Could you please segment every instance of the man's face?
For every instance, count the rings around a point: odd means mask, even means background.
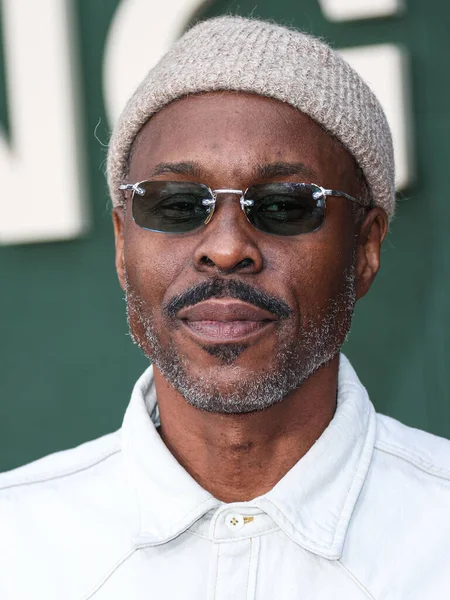
[[[324,223],[316,232],[286,237],[262,233],[249,223],[235,194],[220,194],[212,221],[191,233],[181,234],[155,233],[138,227],[132,219],[130,198],[126,210],[115,209],[118,274],[127,296],[129,324],[133,337],[168,382],[192,404],[203,409],[224,412],[244,412],[266,408],[283,398],[337,354],[349,328],[357,291],[354,271],[358,269],[355,237],[357,230],[350,200],[328,197]],[[360,190],[353,159],[341,146],[309,118],[288,105],[253,95],[229,93],[211,93],[178,100],[164,108],[143,127],[133,150],[128,181],[159,180],[200,182],[212,189],[245,189],[253,184],[276,182],[311,182],[358,197]]]

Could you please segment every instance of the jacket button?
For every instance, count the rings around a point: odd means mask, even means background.
[[[225,518],[225,521],[228,528],[232,531],[240,530],[244,525],[244,520],[243,516],[237,513],[228,513]]]

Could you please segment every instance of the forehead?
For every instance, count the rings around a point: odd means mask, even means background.
[[[329,186],[335,185],[343,180],[356,180],[356,166],[352,157],[340,144],[309,117],[287,104],[279,101],[251,94],[227,92],[215,92],[186,97],[169,104],[147,122],[140,132],[134,145],[130,161],[130,180],[140,180],[150,177],[157,166],[163,163],[191,162],[198,166],[201,175],[209,178],[211,184],[227,178],[227,186],[233,181],[250,182],[256,171],[261,173],[261,166],[276,163],[299,164],[304,166],[302,179]]]

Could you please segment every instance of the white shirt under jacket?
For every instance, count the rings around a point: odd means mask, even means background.
[[[338,407],[333,420],[313,447],[270,492],[249,502],[223,504],[196,483],[169,452],[156,431],[157,410],[151,367],[137,382],[120,431],[0,475],[0,600],[309,600],[441,600],[450,599],[450,442],[407,427],[386,416],[377,416],[365,390],[345,356],[340,357]]]

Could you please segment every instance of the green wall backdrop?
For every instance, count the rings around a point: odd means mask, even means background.
[[[113,258],[113,242],[106,187],[102,173],[105,151],[92,134],[100,117],[102,124],[97,134],[107,140],[108,134],[101,86],[104,43],[118,0],[74,1],[76,16],[75,29],[80,40],[81,88],[84,116],[85,157],[89,176],[86,196],[91,207],[93,227],[82,239],[66,242],[0,247],[0,470],[9,469],[54,451],[69,447],[118,428],[134,382],[147,363],[128,338],[122,294],[116,281]],[[448,31],[450,4],[444,0],[407,0],[407,10],[399,17],[338,24],[325,21],[316,0],[260,0],[256,6],[253,0],[219,0],[208,4],[198,18],[228,12],[272,18],[322,36],[338,47],[387,42],[401,43],[408,51],[411,71],[415,166],[415,184],[402,194],[396,218],[384,248],[382,269],[372,292],[358,306],[351,335],[346,349],[378,410],[410,424],[450,438],[450,367],[449,363],[450,247],[448,228],[450,221],[450,38]],[[0,55],[0,121],[8,128],[8,113],[5,98],[5,71],[2,51]]]

